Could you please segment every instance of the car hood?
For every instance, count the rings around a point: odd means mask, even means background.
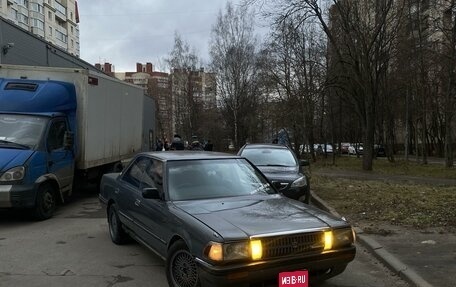
[[[0,171],[5,171],[13,167],[23,165],[25,162],[34,152],[33,150],[11,149],[7,148],[0,148]]]
[[[225,240],[245,238],[256,235],[262,235],[283,232],[296,232],[296,230],[315,229],[346,225],[345,221],[335,218],[329,214],[304,204],[300,202],[289,199],[280,195],[270,195],[266,196],[247,196],[244,198],[228,198],[212,200],[179,202],[175,203],[179,208],[205,224],[222,236]]]

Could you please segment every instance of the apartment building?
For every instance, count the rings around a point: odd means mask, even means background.
[[[79,24],[79,18],[77,6],[77,1],[73,0],[0,0],[0,16],[6,19],[20,27],[36,35],[57,46],[72,55],[78,57],[80,56],[79,31],[78,22]]]

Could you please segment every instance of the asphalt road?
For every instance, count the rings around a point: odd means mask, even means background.
[[[167,286],[166,277],[164,273],[164,262],[153,253],[135,242],[121,247],[112,243],[108,234],[108,228],[105,216],[102,211],[95,194],[89,194],[78,196],[71,202],[60,207],[56,215],[49,220],[38,222],[33,221],[21,213],[0,211],[0,286],[42,287],[63,286],[107,286],[152,286],[156,287]],[[323,287],[381,287],[385,286],[396,287],[405,287],[409,285],[394,275],[361,246],[358,246],[356,259],[349,266],[344,273],[319,285]],[[264,286],[274,286],[274,284]]]

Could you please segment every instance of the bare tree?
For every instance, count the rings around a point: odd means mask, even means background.
[[[303,26],[307,19],[316,19],[326,34],[330,43],[333,55],[340,64],[341,68],[350,84],[349,88],[351,100],[359,116],[363,130],[364,151],[363,162],[363,169],[372,170],[376,110],[375,109],[379,94],[379,87],[383,81],[383,71],[387,69],[390,58],[389,54],[395,35],[398,15],[394,8],[394,0],[368,0],[364,1],[342,0],[333,0],[330,15],[330,23],[322,11],[321,1],[309,0],[285,0],[276,2],[277,8],[274,13],[283,21],[292,17],[299,17]],[[331,26],[337,25],[339,33],[335,33]]]
[[[443,34],[442,43],[442,55],[440,58],[443,65],[443,77],[442,81],[445,88],[443,92],[444,96],[443,102],[444,132],[445,136],[444,145],[445,163],[446,167],[450,168],[454,166],[453,141],[453,123],[456,107],[456,0],[452,0],[450,1],[443,1],[443,9],[444,13],[442,19],[442,24],[440,30]]]
[[[240,7],[236,8],[228,1],[224,13],[220,12],[217,18],[216,23],[213,27],[210,44],[211,66],[212,71],[216,74],[217,94],[220,100],[220,104],[225,114],[227,121],[227,126],[233,126],[232,136],[237,149],[240,144],[249,134],[250,120],[255,113],[257,89],[256,80],[257,73],[256,54],[256,41],[253,34],[253,18],[247,9]]]
[[[299,155],[304,149],[300,147],[309,146],[310,152],[313,157],[313,145],[315,141],[314,126],[318,100],[324,95],[326,66],[325,65],[325,55],[326,47],[316,26],[310,24],[306,26],[301,25],[299,19],[290,18],[285,21],[276,21],[267,46],[270,62],[270,67],[267,74],[270,80],[275,86],[274,96],[279,102],[275,116],[278,120],[277,131],[284,126],[292,133],[295,146],[295,152]]]
[[[195,83],[194,79],[198,74],[200,69],[197,67],[199,60],[194,51],[190,48],[189,44],[182,39],[180,35],[176,31],[174,42],[174,46],[167,60],[170,70],[172,92],[173,108],[173,117],[172,121],[175,125],[172,132],[180,134],[189,140],[198,130],[200,121],[199,117],[202,113],[202,91]]]

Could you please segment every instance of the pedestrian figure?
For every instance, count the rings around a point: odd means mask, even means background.
[[[159,138],[156,145],[156,151],[162,151],[163,149],[163,144],[161,140]]]
[[[185,148],[184,142],[180,136],[181,135],[175,134],[170,147],[170,150],[184,150]]]

